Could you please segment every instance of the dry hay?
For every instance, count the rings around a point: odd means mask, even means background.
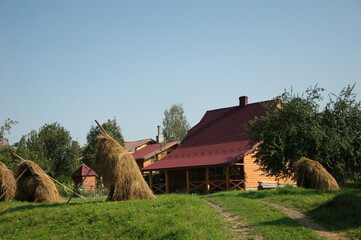
[[[9,170],[5,164],[1,162],[0,163],[0,201],[3,201],[13,199],[15,195],[16,187],[16,182],[13,174],[11,170]]]
[[[121,201],[141,199],[152,199],[156,198],[145,181],[133,156],[115,140],[111,137],[107,135],[102,135],[98,137],[99,145],[94,164],[94,169],[102,179],[104,185],[109,191],[107,199],[109,201]]]
[[[17,179],[17,187],[16,192],[15,199],[22,201],[37,202],[58,202],[62,200],[54,183],[44,171],[35,163],[29,160],[23,160],[18,166],[16,175]]]
[[[294,165],[295,169],[297,184],[298,187],[310,188],[314,189],[325,190],[338,190],[339,187],[336,181],[333,177],[319,162],[304,157],[299,160]]]

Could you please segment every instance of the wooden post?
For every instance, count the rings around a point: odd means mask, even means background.
[[[165,180],[166,190],[166,194],[170,193],[169,192],[169,181],[168,172],[169,171],[165,170]]]
[[[226,188],[228,192],[230,189],[230,181],[229,170],[229,166],[226,166],[225,169],[226,173],[225,171],[226,184]]]
[[[152,191],[153,180],[152,182],[152,171],[150,171],[149,174],[149,186]]]
[[[190,193],[190,182],[189,175],[189,171],[190,170],[186,169],[186,192],[189,193]]]
[[[98,126],[101,130],[103,133],[104,134],[108,136],[110,135],[106,132],[106,131],[96,119],[95,122],[96,122]]]
[[[210,189],[209,178],[209,169],[207,166],[205,169],[206,186],[206,192],[208,193]]]

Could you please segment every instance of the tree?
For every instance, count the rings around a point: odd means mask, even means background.
[[[323,111],[319,111],[319,103],[322,99],[321,93],[325,90],[316,86],[309,89],[301,96],[286,92],[277,98],[282,100],[281,103],[277,100],[270,104],[265,105],[267,112],[266,116],[250,121],[246,127],[247,132],[251,139],[251,144],[261,142],[255,154],[256,161],[261,167],[266,172],[271,176],[275,176],[279,178],[290,177],[293,173],[293,163],[303,156],[313,159],[322,163],[331,174],[340,182],[347,175],[352,175],[351,171],[355,172],[356,169],[360,169],[360,159],[361,155],[360,148],[361,115],[360,103],[355,102],[355,96],[352,92],[353,88],[349,86],[342,91],[335,101],[329,102]]]
[[[185,117],[183,108],[181,104],[173,104],[169,110],[167,108],[164,112],[163,127],[163,131],[162,131],[165,141],[169,142],[172,141],[181,141],[186,134],[187,132],[190,128],[190,126]]]
[[[10,129],[12,128],[12,125],[15,125],[19,122],[10,119],[9,117],[8,120],[7,118],[2,126],[0,126],[0,140],[4,139],[5,137],[5,132],[10,133]]]
[[[87,143],[83,151],[83,162],[88,165],[91,166],[93,162],[93,159],[98,147],[98,143],[97,138],[100,134],[101,136],[101,131],[99,127],[97,126],[92,125],[90,130],[88,134],[87,135]],[[121,130],[115,118],[112,120],[108,119],[107,122],[103,123],[102,126],[107,132],[113,138],[120,143],[120,145],[124,146],[124,141],[123,137],[121,133]]]
[[[344,88],[338,96],[334,95],[330,98],[330,102],[327,104],[322,117],[321,123],[324,127],[325,135],[326,136],[322,144],[323,150],[320,157],[329,168],[331,168],[333,173],[337,179],[341,180],[341,183],[350,178],[361,177],[361,102],[356,101],[356,95],[353,91],[355,85]]]
[[[80,147],[77,141],[72,140],[69,130],[68,131],[58,123],[53,123],[51,124],[46,124],[37,132],[33,130],[27,136],[23,136],[19,143],[16,144],[18,154],[23,157],[32,160],[41,166],[48,173],[56,177],[69,177],[79,164],[80,153]]]
[[[1,147],[0,148],[0,162],[3,162],[9,169],[13,169],[16,165],[17,163],[13,154],[12,154],[15,150],[13,147],[9,146],[3,146]],[[12,128],[12,126],[17,124],[19,122],[10,119],[9,117],[8,120],[7,118],[2,126],[0,126],[0,140],[1,140],[5,139],[5,133],[11,134],[10,133],[10,129]]]
[[[9,146],[2,146],[4,147],[0,147],[0,162],[4,163],[9,169],[14,169],[17,164],[17,160],[15,158],[13,154],[15,151],[15,149],[13,147]]]

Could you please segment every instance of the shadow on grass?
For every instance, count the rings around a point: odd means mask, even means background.
[[[99,200],[93,200],[95,201],[79,202],[70,202],[68,205],[66,202],[48,203],[30,203],[27,205],[23,205],[10,208],[0,212],[0,216],[2,216],[8,213],[11,213],[20,211],[24,211],[41,208],[51,208],[67,206],[71,206],[86,205],[91,204],[104,202]]]
[[[332,226],[333,229],[329,229],[332,230],[341,231],[361,228],[361,191],[347,191],[337,195],[331,200],[321,205],[313,210],[308,212],[307,214],[316,220],[322,222],[326,226]]]
[[[284,217],[279,219],[271,221],[266,221],[256,224],[252,225],[255,226],[273,226],[277,227],[284,226],[295,228],[299,227],[300,225],[296,222],[297,221],[287,217]]]
[[[335,191],[319,190],[311,189],[295,188],[291,186],[287,186],[285,187],[281,187],[274,189],[268,190],[248,191],[236,192],[216,193],[208,195],[206,195],[207,198],[218,197],[239,197],[251,199],[261,199],[276,196],[306,196],[304,195],[311,196],[313,195],[318,196],[324,194],[328,195],[331,194],[331,195],[335,194]],[[353,192],[356,192],[361,193],[361,191],[353,190]]]

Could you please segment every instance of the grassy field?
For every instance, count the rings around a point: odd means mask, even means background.
[[[154,200],[119,202],[104,202],[104,198],[100,199],[95,199],[91,202],[85,202],[81,199],[77,199],[69,205],[61,204],[39,204],[13,201],[0,203],[0,239],[7,239],[228,239],[232,237],[228,225],[222,221],[220,216],[215,209],[211,208],[199,197],[188,195],[163,195]]]
[[[239,217],[242,221],[246,221],[253,231],[258,233],[266,239],[273,240],[287,240],[291,239],[295,240],[302,239],[322,239],[315,234],[312,230],[299,225],[296,221],[289,218],[279,210],[264,203],[242,197],[239,193],[231,192],[209,195],[203,198],[219,204],[227,211]]]
[[[0,239],[231,239],[235,237],[231,227],[213,207],[208,205],[205,201],[211,201],[219,204],[227,211],[239,216],[241,220],[246,222],[253,230],[266,239],[320,239],[312,230],[302,226],[286,216],[279,210],[257,200],[276,203],[280,205],[299,210],[311,216],[327,228],[344,234],[354,239],[361,239],[361,190],[342,190],[334,192],[310,190],[291,188],[281,188],[276,190],[249,192],[232,191],[200,196],[196,195],[178,195],[174,194],[157,196],[157,200],[151,200],[120,202],[104,202],[104,198],[88,198],[86,202],[81,199],[75,199],[68,205],[61,203],[44,204],[12,201],[0,202]]]
[[[283,215],[273,208],[266,205],[264,203],[251,200],[261,200],[274,203],[300,211],[313,218],[324,227],[329,230],[341,233],[353,239],[361,239],[361,189],[345,189],[337,191],[324,191],[287,187],[285,188],[279,188],[275,190],[238,192],[224,192],[206,196],[205,198],[216,202],[222,205],[226,209],[246,219],[260,231],[267,235],[267,239],[281,239],[276,232],[274,238],[272,231],[276,231],[262,225],[278,226],[277,228],[285,228],[286,233],[289,226],[292,226],[289,231],[293,237],[294,227],[292,221]],[[278,214],[271,214],[274,210]],[[256,208],[260,209],[257,213]],[[280,237],[287,235],[281,234]],[[282,239],[291,239],[286,237]],[[263,216],[260,212],[264,212]]]

